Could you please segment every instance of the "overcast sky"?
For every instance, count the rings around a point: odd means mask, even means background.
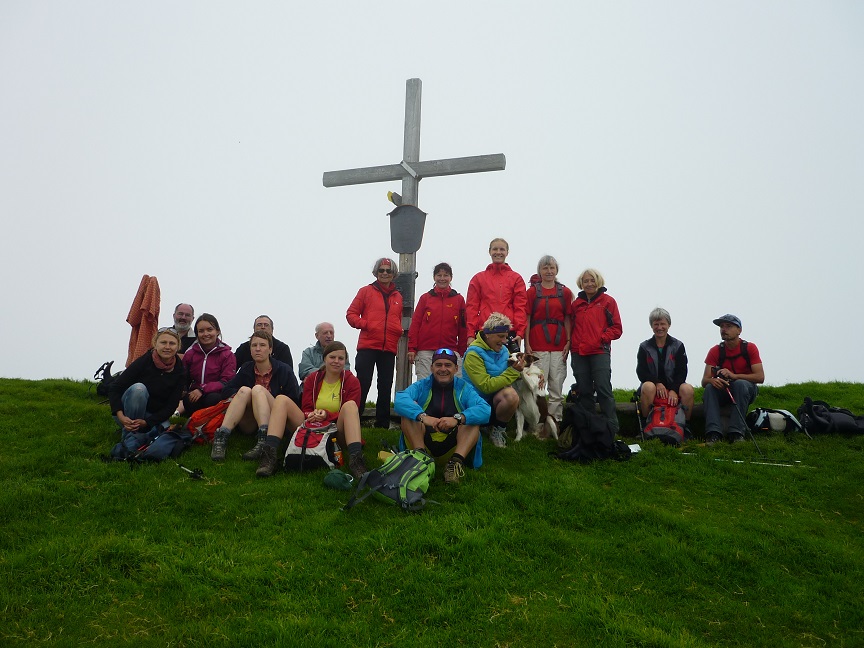
[[[419,204],[429,214],[423,245],[417,256],[418,294],[432,285],[432,267],[442,259],[453,264],[455,288],[464,294],[471,276],[488,265],[488,241],[500,235],[511,243],[510,265],[527,279],[544,253],[558,257],[561,280],[572,287],[584,267],[598,267],[620,307],[625,334],[613,346],[613,386],[634,388],[637,343],[650,336],[647,314],[657,305],[667,308],[691,358],[690,382],[698,384],[706,352],[720,337],[711,320],[730,311],[743,319],[743,337],[759,345],[768,384],[864,379],[861,219],[864,203],[864,8],[861,2],[505,2],[62,2],[0,1],[0,214],[2,218],[2,377],[87,379],[104,360],[125,361],[130,328],[124,321],[143,274],[156,275],[162,290],[161,325],[169,325],[174,304],[183,301],[218,316],[225,341],[235,348],[250,334],[254,317],[267,312],[298,360],[321,319],[335,322],[337,337],[354,350],[357,338],[344,313],[378,256],[390,256],[386,192],[401,189],[398,183],[324,189],[322,172],[401,161],[406,79],[423,81],[421,160],[504,152],[508,167],[502,172],[427,179],[420,184]]]

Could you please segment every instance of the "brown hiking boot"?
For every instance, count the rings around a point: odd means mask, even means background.
[[[254,447],[242,455],[242,459],[248,461],[257,461],[261,458],[265,445],[266,433],[260,431],[258,434],[256,443]]]
[[[262,450],[258,468],[256,472],[256,476],[261,477],[267,477],[272,476],[276,469],[278,461],[277,458],[277,449],[271,446],[265,445]]]
[[[362,452],[357,452],[350,455],[349,460],[349,469],[354,478],[358,480],[368,471]]]
[[[444,472],[444,480],[445,484],[459,484],[460,480],[465,474],[463,464],[461,461],[451,458],[446,465]]]

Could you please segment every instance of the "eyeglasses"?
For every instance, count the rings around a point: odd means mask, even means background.
[[[390,268],[379,267],[377,270],[378,275],[379,274],[393,274],[393,270]]]
[[[450,349],[446,348],[441,348],[437,350],[436,350],[434,354],[437,355],[442,355],[440,354],[451,356],[456,356],[455,352]]]
[[[177,333],[178,333],[174,327],[165,327],[158,329],[157,333],[160,334],[164,332]]]

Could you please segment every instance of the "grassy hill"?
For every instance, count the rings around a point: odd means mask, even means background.
[[[99,461],[117,439],[109,413],[83,383],[62,380],[0,382],[0,645],[267,646],[864,646],[864,455],[864,437],[761,436],[758,443],[771,461],[762,461],[751,443],[705,447],[694,441],[677,450],[650,442],[628,462],[571,466],[549,457],[555,443],[529,439],[501,450],[486,444],[484,469],[470,472],[458,488],[446,488],[437,475],[426,512],[410,516],[371,499],[347,514],[339,510],[349,494],[324,488],[323,473],[281,474],[261,481],[239,456],[252,445],[252,439],[232,436],[225,464],[212,464],[207,447],[194,447],[180,458],[185,466],[204,469],[205,479],[194,482],[172,461],[136,468]],[[806,394],[864,414],[864,384],[810,384],[763,388],[758,405],[795,410]],[[384,437],[395,442],[394,431],[364,430],[370,465]]]

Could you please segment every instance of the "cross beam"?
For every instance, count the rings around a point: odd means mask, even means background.
[[[402,180],[402,204],[418,206],[419,182],[421,178],[505,170],[506,160],[504,154],[497,154],[424,161],[419,160],[420,140],[420,126],[422,83],[420,79],[407,79],[403,153],[401,163],[328,172],[323,173],[323,186],[332,187]],[[415,253],[399,253],[399,271],[401,276],[409,278],[410,283],[402,283],[403,300],[402,335],[398,346],[396,385],[397,391],[406,388],[411,382],[411,369],[407,361],[407,335],[414,309],[414,288],[416,280]],[[389,395],[378,395],[389,400]],[[419,233],[422,238],[422,225]]]

